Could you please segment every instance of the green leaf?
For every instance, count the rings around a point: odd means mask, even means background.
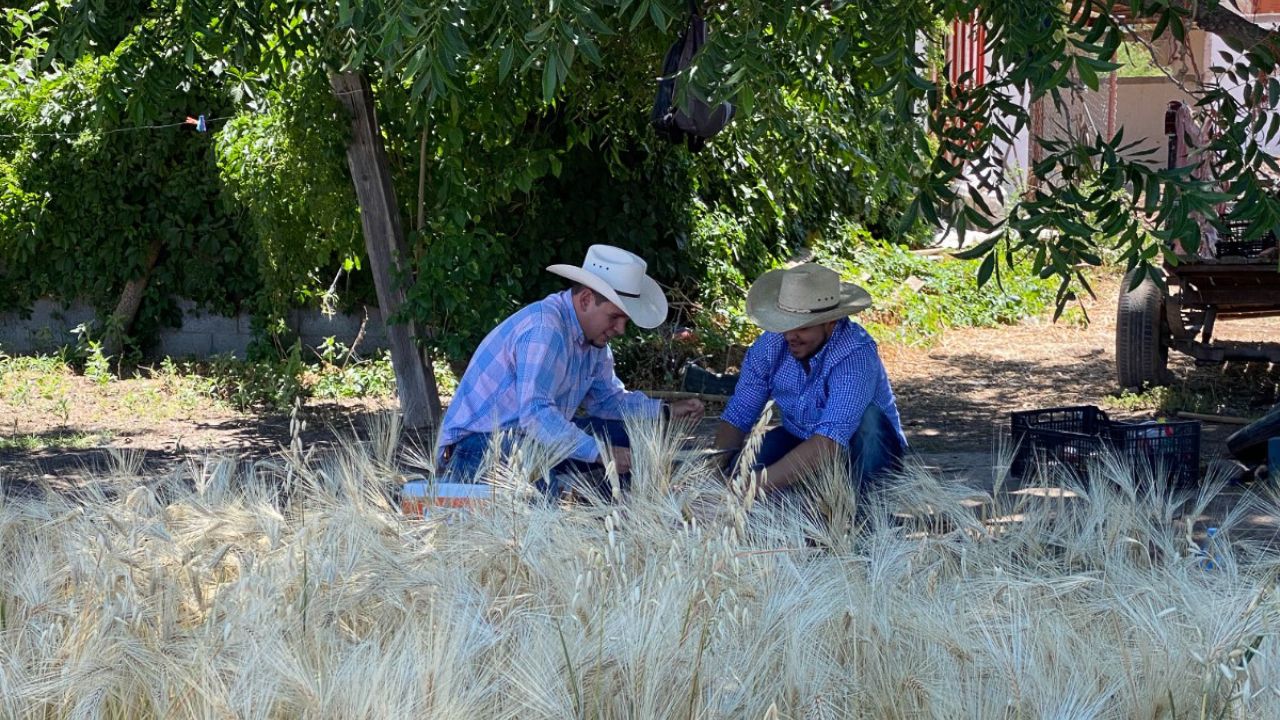
[[[584,7],[579,17],[584,24],[602,36],[610,36],[615,34],[612,28],[605,24],[596,13],[589,7]]]
[[[544,103],[550,103],[554,98],[557,85],[558,71],[558,57],[553,53],[548,53],[543,70],[542,87],[542,98]]]
[[[546,38],[551,28],[552,24],[550,20],[541,23],[529,31],[524,36],[525,42],[532,44],[540,42]]]
[[[920,195],[919,202],[920,212],[928,223],[935,227],[940,224],[932,198],[926,195]]]
[[[649,10],[650,0],[642,0],[638,5],[636,10],[632,17],[629,26],[629,30],[635,30],[643,19],[648,14]]]
[[[738,113],[741,117],[748,118],[753,115],[755,102],[755,97],[753,89],[749,83],[740,85],[737,89],[735,97]],[[735,122],[741,122],[736,119]]]
[[[1120,63],[1095,57],[1083,56],[1077,56],[1077,62],[1086,64],[1093,70],[1098,73],[1108,73],[1116,71],[1124,66]]]
[[[602,65],[602,59],[598,49],[594,41],[588,37],[583,37],[577,47],[592,65],[597,67]]]
[[[668,17],[659,3],[654,2],[649,4],[649,14],[655,26],[664,33],[667,31],[668,21]]]
[[[875,67],[886,68],[899,63],[901,55],[901,50],[896,49],[872,59],[871,64]]]
[[[502,51],[499,62],[499,80],[501,81],[506,79],[510,73],[514,57],[514,47],[508,44]]]
[[[996,246],[1000,239],[1000,235],[993,235],[993,236],[970,248],[951,253],[954,258],[965,260],[973,260],[988,254]]]
[[[1151,36],[1152,40],[1157,40],[1168,29],[1170,21],[1170,17],[1174,12],[1170,9],[1166,8],[1160,15],[1152,31]]]
[[[925,79],[914,71],[908,70],[904,72],[906,79],[911,86],[919,90],[928,91],[935,88],[935,83]]]
[[[1047,88],[1057,88],[1061,86],[1066,79],[1070,71],[1072,64],[1069,58],[1064,58],[1059,62],[1058,66],[1042,87]],[[1041,93],[1045,92],[1041,89]]]
[[[979,288],[984,287],[989,280],[996,266],[996,254],[989,254],[984,259],[979,268],[977,275],[977,284]]]
[[[1088,64],[1081,61],[1085,58],[1077,57],[1075,65],[1080,80],[1090,89],[1096,91],[1099,89],[1099,82],[1097,74]]]

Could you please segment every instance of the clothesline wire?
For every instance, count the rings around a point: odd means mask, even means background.
[[[195,124],[195,120],[189,121],[185,120],[181,122],[112,129],[100,132],[99,135],[110,135],[123,133],[167,129]],[[84,134],[89,131],[69,132],[34,133],[16,134],[0,134],[0,138],[47,137],[76,137]],[[222,116],[205,119],[206,125],[230,119],[235,116]]]

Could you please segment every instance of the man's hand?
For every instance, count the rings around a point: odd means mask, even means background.
[[[704,413],[705,407],[702,401],[695,398],[691,398],[672,402],[669,405],[671,418],[676,419],[696,421],[702,418]]]
[[[616,446],[611,446],[610,451],[612,456],[619,476],[630,473],[632,464],[632,457],[630,449]],[[602,464],[606,460],[602,458]]]

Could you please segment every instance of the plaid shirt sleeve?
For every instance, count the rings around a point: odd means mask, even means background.
[[[605,419],[620,419],[625,415],[636,415],[644,417],[654,417],[660,412],[661,402],[650,398],[640,392],[628,391],[615,373],[612,351],[606,348],[603,361],[599,363],[593,376],[587,394],[584,399],[584,408],[588,415]]]
[[[827,392],[826,405],[814,432],[830,439],[847,448],[854,433],[858,428],[863,415],[873,400],[881,364],[874,345],[869,344],[862,347],[835,365],[825,379]]]
[[[569,355],[564,336],[545,324],[538,324],[526,330],[516,344],[518,350],[515,367],[515,389],[519,404],[519,428],[540,442],[566,454],[569,458],[593,463],[599,459],[599,451],[595,440],[568,420],[556,404],[551,392],[565,371],[565,358]]]
[[[739,379],[733,395],[720,418],[744,433],[749,433],[760,417],[770,397],[771,389],[771,377],[780,337],[764,334],[749,349],[744,358]]]

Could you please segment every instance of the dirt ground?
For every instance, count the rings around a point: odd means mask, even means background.
[[[1076,405],[1097,405],[1115,419],[1147,419],[1165,415],[1158,410],[1155,395],[1120,397],[1115,377],[1115,311],[1121,278],[1108,274],[1094,284],[1096,298],[1085,298],[1080,304],[1090,323],[1079,322],[1080,311],[1069,312],[1077,321],[1052,323],[1048,318],[1028,319],[1017,325],[949,331],[938,344],[930,348],[882,347],[908,436],[913,448],[945,467],[970,464],[962,457],[973,453],[991,454],[1012,411]],[[1192,358],[1175,353],[1170,355],[1171,385],[1160,392],[1203,414],[1257,418],[1279,400],[1280,369],[1257,363],[1237,363],[1198,367]],[[1280,339],[1280,318],[1220,321],[1215,330],[1215,338],[1260,341]],[[1202,462],[1227,456],[1224,439],[1241,426],[1207,421],[1202,426]]]
[[[1045,317],[1010,326],[953,330],[930,348],[883,346],[882,350],[911,445],[926,464],[963,476],[990,472],[992,450],[1011,411],[1058,406],[1091,404],[1105,407],[1113,417],[1152,417],[1151,400],[1117,399],[1114,375],[1114,316],[1119,278],[1107,275],[1096,282],[1097,299],[1085,299],[1081,306],[1092,322],[1084,326],[1079,308],[1068,313],[1074,321],[1052,323]],[[289,414],[245,414],[214,404],[157,379],[95,383],[83,376],[65,375],[56,388],[42,387],[0,395],[0,433],[9,440],[0,452],[0,477],[77,474],[102,462],[107,448],[144,451],[149,466],[162,467],[192,453],[219,453],[250,457],[273,453],[290,442]],[[1198,367],[1188,358],[1175,354],[1171,359],[1174,381],[1169,391],[1193,398],[1198,410],[1256,418],[1276,400],[1280,371],[1263,366]],[[335,433],[357,431],[373,415],[394,409],[394,400],[314,401],[303,408],[307,426],[303,439],[307,444],[331,442]],[[1219,323],[1216,333],[1221,338],[1267,340],[1280,339],[1280,318]],[[1239,426],[1204,423],[1202,457],[1206,460],[1225,455],[1224,438]],[[425,446],[429,436],[412,438]]]

